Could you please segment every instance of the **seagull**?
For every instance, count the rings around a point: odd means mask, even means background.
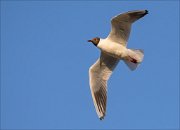
[[[135,11],[130,11],[120,14],[116,16],[111,19],[111,31],[109,35],[104,39],[97,37],[94,38],[88,41],[101,50],[100,58],[89,68],[89,81],[91,93],[94,104],[96,111],[97,114],[100,120],[104,119],[104,118],[106,114],[107,94],[107,82],[116,66],[120,60],[123,60],[130,70],[135,70],[142,61],[144,56],[144,54],[143,50],[139,49],[129,49],[125,46],[127,46],[127,42],[129,37],[132,23],[146,15],[149,12],[146,10],[133,10]]]

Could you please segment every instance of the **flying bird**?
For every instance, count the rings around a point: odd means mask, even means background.
[[[87,41],[90,42],[94,45],[101,50],[100,58],[89,68],[89,80],[92,97],[97,114],[100,120],[104,119],[105,113],[106,115],[107,92],[107,82],[116,66],[120,60],[123,60],[131,70],[135,70],[142,61],[144,56],[143,50],[139,49],[129,49],[125,46],[127,46],[127,42],[130,34],[132,23],[146,15],[149,12],[146,10],[137,10],[133,11],[130,11],[120,14],[116,16],[111,19],[111,31],[109,35],[104,39],[97,37],[94,38],[90,40]]]

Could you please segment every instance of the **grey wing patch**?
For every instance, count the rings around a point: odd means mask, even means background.
[[[101,55],[100,59],[97,60],[96,63],[91,66],[89,70],[90,83],[90,87],[93,100],[95,108],[99,118],[102,119],[103,119],[106,114],[107,95],[107,82],[112,73],[112,72],[116,66],[118,64],[119,60],[105,54],[101,53]]]

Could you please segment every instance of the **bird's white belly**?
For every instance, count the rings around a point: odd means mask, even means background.
[[[99,47],[101,50],[102,51],[106,53],[107,54],[119,59],[123,58],[126,50],[127,50],[126,47],[120,44],[116,43],[105,43],[99,46]]]

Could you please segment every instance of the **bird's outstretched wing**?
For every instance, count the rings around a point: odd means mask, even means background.
[[[99,59],[91,66],[89,70],[90,86],[92,96],[95,108],[99,118],[102,120],[104,118],[106,111],[107,93],[107,82],[112,73],[112,72],[116,66],[118,64],[119,60],[108,55],[102,52],[101,51],[101,55]]]
[[[112,41],[119,43],[125,46],[126,46],[130,33],[132,23],[139,19],[149,13],[148,12],[147,10],[138,10],[136,11],[130,11],[116,16],[111,19],[111,31],[107,38]]]

